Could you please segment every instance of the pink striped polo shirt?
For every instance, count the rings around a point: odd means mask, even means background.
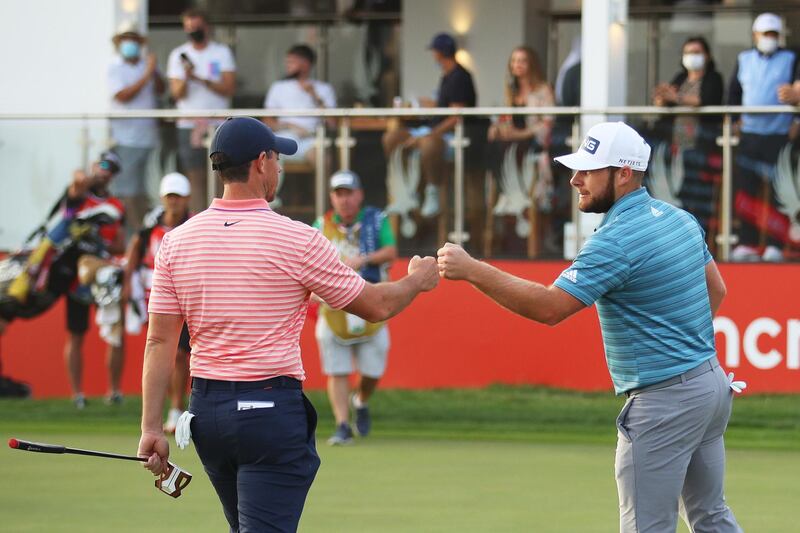
[[[358,297],[366,283],[355,271],[341,263],[338,252],[318,230],[273,212],[264,200],[228,200],[214,199],[210,207],[165,235],[157,255],[148,312],[181,315],[186,319],[191,338],[191,375],[200,378],[235,381],[254,381],[282,375],[304,380],[305,375],[301,359],[299,340],[306,314],[310,292],[314,292],[334,308],[345,307]]]

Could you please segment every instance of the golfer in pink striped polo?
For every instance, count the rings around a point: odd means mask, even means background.
[[[311,484],[320,465],[315,446],[316,411],[302,392],[303,370],[299,342],[310,294],[315,293],[333,308],[346,310],[371,322],[384,321],[404,309],[419,293],[433,289],[440,279],[433,257],[411,259],[406,277],[395,282],[370,284],[338,260],[337,250],[317,230],[271,211],[267,202],[274,198],[280,170],[278,154],[293,154],[297,148],[295,141],[277,136],[260,121],[248,117],[230,118],[216,130],[211,149],[212,166],[225,185],[222,199],[214,199],[209,208],[165,235],[157,257],[149,306],[150,320],[144,358],[142,432],[138,455],[149,458],[144,466],[158,476],[166,469],[170,450],[161,426],[161,412],[182,324],[185,320],[191,336],[192,395],[189,409],[191,436],[204,467],[217,492],[232,531],[295,531]]]

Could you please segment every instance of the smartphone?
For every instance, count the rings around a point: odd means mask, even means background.
[[[193,69],[194,67],[193,63],[192,62],[186,53],[185,52],[180,54],[180,59],[184,67],[185,68],[189,69]]]

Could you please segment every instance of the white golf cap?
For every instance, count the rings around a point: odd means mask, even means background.
[[[595,125],[588,132],[586,137],[577,152],[555,158],[556,161],[571,169],[580,171],[600,169],[611,166],[616,167],[628,166],[637,171],[646,171],[650,155],[651,149],[644,139],[632,128],[623,122],[609,122]]]
[[[159,191],[160,196],[163,197],[169,194],[175,194],[184,197],[190,196],[191,192],[191,187],[188,178],[182,174],[177,172],[173,172],[166,175],[161,179]]]
[[[773,31],[779,33],[783,33],[783,26],[782,19],[777,15],[773,13],[761,13],[755,20],[752,26],[752,31],[757,32],[766,32]]]
[[[347,189],[354,190],[362,188],[361,181],[359,177],[356,173],[349,170],[340,170],[332,175],[330,179],[330,189],[334,190],[342,188]]]

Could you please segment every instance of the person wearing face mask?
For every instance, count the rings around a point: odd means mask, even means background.
[[[715,195],[715,181],[708,176],[719,176],[719,147],[715,144],[721,129],[720,115],[663,115],[656,124],[656,135],[673,150],[682,154],[683,165],[680,171],[684,173],[683,183],[679,191],[674,191],[680,200],[681,206],[695,216],[703,229],[708,233],[714,213]],[[653,103],[658,106],[698,106],[721,105],[723,100],[723,78],[717,70],[707,42],[702,36],[695,36],[687,39],[682,47],[681,68],[669,83],[662,83],[654,88]]]
[[[687,38],[682,48],[681,69],[669,83],[659,84],[654,90],[653,104],[659,106],[698,106],[721,105],[723,100],[723,78],[716,69],[707,41],[701,35]],[[719,132],[719,117],[713,116],[682,115],[675,117],[666,117],[671,130],[672,143],[683,149],[699,147],[708,148],[712,147]]]
[[[164,82],[158,70],[155,55],[144,50],[146,39],[139,30],[135,22],[122,25],[112,40],[118,55],[114,59],[108,69],[108,81],[111,97],[110,109],[114,111],[120,110],[153,109],[157,107],[157,95],[164,91]],[[111,119],[111,134],[115,146],[114,150],[122,162],[122,169],[111,185],[111,193],[122,201],[129,216],[128,232],[133,235],[149,206],[145,183],[146,169],[149,158],[159,139],[158,121],[154,118]]]
[[[208,16],[200,10],[188,9],[182,15],[182,24],[189,41],[174,49],[169,55],[167,75],[170,86],[170,92],[179,110],[228,109],[235,91],[236,77],[236,66],[231,49],[227,46],[212,40]],[[204,140],[210,128],[220,124],[220,120],[192,119],[182,119],[177,121],[178,133],[178,156],[179,170],[189,178],[193,192],[190,207],[193,212],[199,212],[207,206],[207,153]]]
[[[787,144],[794,116],[788,113],[764,114],[744,114],[738,122],[740,140],[735,159],[734,180],[735,229],[740,241],[731,254],[734,261],[780,261],[784,258],[781,249],[782,243],[764,226],[758,227],[756,222],[767,217],[784,217],[775,208],[777,202],[767,169],[775,167],[780,150]],[[796,52],[779,47],[779,39],[784,30],[781,18],[771,13],[763,13],[755,19],[752,28],[755,47],[739,54],[729,89],[729,105],[759,106],[788,104],[793,105],[800,103],[800,67]]]

